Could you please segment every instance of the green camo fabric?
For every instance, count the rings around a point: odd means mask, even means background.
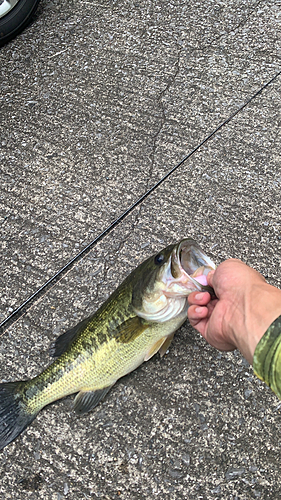
[[[269,386],[277,396],[281,399],[281,316],[279,316],[270,326],[259,342],[255,350],[253,362],[253,367],[255,374]]]

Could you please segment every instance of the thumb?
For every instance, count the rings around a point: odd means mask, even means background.
[[[213,284],[214,282],[214,278],[213,280],[215,272],[216,271],[210,271],[207,275],[207,282],[210,287],[214,288]]]

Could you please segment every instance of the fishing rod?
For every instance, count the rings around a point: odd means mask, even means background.
[[[110,233],[136,208],[147,198],[167,179],[206,143],[221,129],[226,125],[252,101],[258,96],[281,75],[281,71],[280,71],[265,84],[215,129],[205,138],[191,151],[175,166],[160,179],[118,217],[103,231],[66,264],[10,314],[7,318],[2,321],[0,325],[0,333],[3,334],[9,327],[29,310],[36,300],[38,300],[64,276],[72,269],[73,265],[82,259],[87,254],[91,251],[93,247]]]

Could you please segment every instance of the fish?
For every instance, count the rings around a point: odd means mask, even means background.
[[[193,290],[214,292],[207,284],[206,274],[217,267],[192,238],[184,238],[179,243],[169,245],[158,253],[148,258],[132,271],[96,312],[62,334],[51,344],[50,353],[54,358],[53,362],[38,375],[31,379],[13,382],[4,382],[0,384],[0,450],[11,442],[30,425],[40,411],[46,406],[64,397],[75,394],[73,407],[77,414],[81,415],[90,411],[105,397],[116,381],[130,372],[159,352],[162,357],[168,349],[176,331],[187,318],[188,303],[187,298]]]

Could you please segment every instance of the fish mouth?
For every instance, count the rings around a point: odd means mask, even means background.
[[[160,323],[173,319],[178,318],[179,324],[185,320],[187,316],[188,303],[187,300],[188,295],[194,291],[208,291],[213,299],[215,296],[214,290],[207,284],[207,274],[216,267],[212,261],[192,238],[187,238],[182,240],[177,244],[173,246],[171,245],[163,250],[163,254],[153,256],[155,266],[159,265],[158,258],[163,256],[164,260],[164,264],[159,268],[153,288],[147,290],[142,299],[141,308],[135,308],[136,314],[148,321],[156,321]],[[165,250],[166,252],[166,261],[165,258]]]
[[[184,275],[194,285],[196,289],[204,289],[207,285],[207,275],[211,270],[215,270],[216,266],[212,260],[207,256],[197,243],[196,241],[191,238],[187,238],[180,242],[175,249],[175,253],[172,262],[171,271],[174,277],[177,278]]]

